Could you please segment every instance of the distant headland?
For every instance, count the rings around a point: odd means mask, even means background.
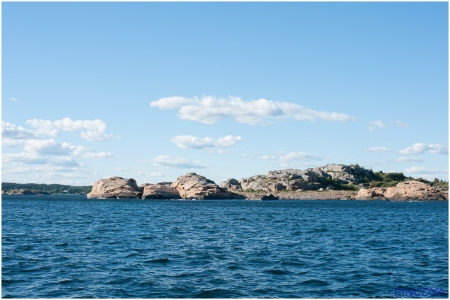
[[[230,178],[218,185],[213,181],[195,173],[188,173],[177,178],[175,182],[145,183],[139,187],[135,179],[116,176],[96,181],[93,186],[80,186],[76,187],[59,185],[25,184],[2,183],[2,194],[45,194],[54,193],[87,194],[87,198],[92,199],[217,199],[274,200],[303,200],[327,199],[346,200],[368,200],[375,199],[403,201],[416,200],[435,200],[448,201],[448,182],[436,179],[432,182],[421,178],[406,177],[403,173],[392,173],[374,172],[370,169],[366,169],[357,165],[332,164],[321,167],[309,168],[305,170],[291,169],[269,171],[266,175],[255,175],[251,177],[239,179]],[[35,189],[27,189],[26,186],[33,186]]]

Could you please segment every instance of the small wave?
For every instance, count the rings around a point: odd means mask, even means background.
[[[23,250],[29,250],[33,249],[33,247],[28,245],[25,245],[20,247],[22,251]]]
[[[159,258],[157,259],[153,259],[145,261],[145,262],[152,263],[169,263],[170,261],[170,259],[168,258]]]
[[[60,281],[59,280],[58,284],[67,284],[72,283],[72,280],[70,279],[64,279]]]
[[[229,291],[224,289],[216,288],[214,289],[213,289],[202,291],[193,296],[196,298],[218,298],[218,297],[222,298],[226,298]]]
[[[134,253],[127,254],[126,257],[127,258],[138,256],[139,256],[139,253],[134,252]]]
[[[284,262],[283,260],[281,264],[284,265],[301,266],[305,266],[306,264],[305,262],[299,261],[285,260]]]
[[[50,266],[43,266],[41,267],[37,267],[29,269],[21,269],[20,272],[28,273],[29,272],[39,272],[49,270],[53,268]]]
[[[316,279],[308,279],[310,280],[303,281],[302,284],[310,285],[315,286],[325,286],[329,284],[325,281]]]
[[[105,283],[108,283],[106,284],[120,285],[125,283],[129,283],[133,278],[128,278],[128,277],[126,278],[121,278],[113,279]]]
[[[12,280],[14,279],[2,279],[2,286],[4,286],[19,282],[26,282],[26,280],[22,279]]]
[[[265,272],[277,275],[284,275],[292,273],[286,270],[278,269],[267,269],[269,270],[264,270]]]

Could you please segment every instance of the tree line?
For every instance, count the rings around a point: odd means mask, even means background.
[[[20,189],[28,190],[34,193],[40,193],[55,194],[59,193],[61,194],[65,193],[70,194],[87,194],[92,190],[92,186],[75,186],[55,184],[48,184],[26,183],[20,183],[2,182],[2,190],[5,191]]]

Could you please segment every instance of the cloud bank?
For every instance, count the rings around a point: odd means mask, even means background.
[[[405,175],[406,174],[433,174],[442,173],[446,173],[448,172],[447,170],[435,169],[430,168],[413,166],[413,167],[404,170]]]
[[[223,119],[228,118],[233,118],[236,122],[253,125],[266,123],[268,119],[274,119],[291,118],[302,121],[305,120],[313,122],[317,120],[334,121],[338,121],[342,122],[354,120],[356,118],[346,114],[334,112],[317,111],[309,109],[297,104],[286,102],[274,101],[263,99],[245,101],[237,97],[231,97],[225,99],[208,96],[200,98],[196,97],[193,98],[177,97],[160,98],[159,100],[150,103],[150,107],[156,107],[163,110],[178,110],[178,116],[180,119],[200,122],[207,124],[214,124]]]
[[[268,160],[277,163],[281,164],[281,166],[285,167],[289,167],[304,166],[309,164],[313,161],[320,161],[324,160],[320,157],[312,155],[302,152],[290,152],[286,153],[280,153],[276,155],[264,155],[260,156],[255,154],[243,154],[242,157],[251,158],[253,159],[256,158],[263,160]]]
[[[155,157],[153,162],[155,165],[172,167],[179,168],[205,168],[208,166],[195,160],[193,160],[186,158],[179,158],[166,155],[161,155],[156,157]]]
[[[37,138],[37,134],[33,131],[24,128],[11,123],[2,121],[1,123],[2,141],[2,146],[15,147],[23,144],[26,139],[30,139]]]
[[[97,119],[93,120],[72,120],[69,118],[63,118],[63,119],[54,121],[46,120],[41,120],[35,119],[27,120],[26,123],[36,129],[36,134],[41,135],[45,135],[53,137],[59,136],[59,131],[70,131],[68,132],[82,131],[80,134],[83,139],[90,141],[102,141],[112,139],[119,139],[120,137],[105,133],[106,127],[106,123],[101,120]]]
[[[372,148],[368,148],[364,149],[364,151],[375,152],[387,152],[392,151],[388,148],[384,147],[370,147]]]
[[[204,138],[199,138],[194,136],[188,135],[183,135],[181,136],[176,136],[172,138],[172,142],[176,144],[177,147],[185,149],[194,149],[199,150],[203,149],[212,152],[216,148],[228,148],[234,146],[238,143],[244,140],[239,136],[234,136],[230,135],[216,139],[208,137]],[[223,153],[223,150],[220,149],[216,150],[220,153]]]
[[[58,143],[52,139],[46,140],[39,140],[33,139],[24,141],[23,153],[9,153],[3,154],[2,158],[6,170],[13,170],[18,168],[12,167],[11,164],[45,165],[51,166],[55,166],[63,168],[75,168],[73,167],[84,169],[85,167],[76,161],[73,157],[98,158],[109,158],[114,156],[110,153],[106,152],[96,152],[89,148],[82,146],[75,146],[68,143]]]
[[[368,126],[369,131],[373,132],[376,131],[377,128],[383,128],[394,127],[407,128],[408,126],[408,124],[400,121],[390,122],[384,122],[377,120],[378,121],[373,121],[369,122],[369,128]]]
[[[411,146],[397,152],[402,155],[418,155],[423,154],[426,152],[428,152],[432,154],[437,154],[448,155],[448,149],[446,146],[438,144],[427,144],[429,145],[422,143],[416,143]]]

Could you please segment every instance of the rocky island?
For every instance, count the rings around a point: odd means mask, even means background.
[[[374,199],[400,201],[419,200],[433,200],[448,201],[448,192],[446,188],[406,177],[401,173],[392,173],[374,172],[356,165],[333,164],[322,167],[310,168],[305,170],[291,169],[269,171],[267,175],[255,175],[251,177],[239,179],[231,178],[224,181],[219,186],[215,182],[195,173],[188,173],[177,178],[175,182],[145,183],[139,187],[134,179],[127,179],[117,176],[99,180],[93,185],[92,190],[86,197],[91,198],[178,199],[235,199],[258,200],[276,200],[280,199],[301,200],[329,199],[340,200],[369,200]]]

